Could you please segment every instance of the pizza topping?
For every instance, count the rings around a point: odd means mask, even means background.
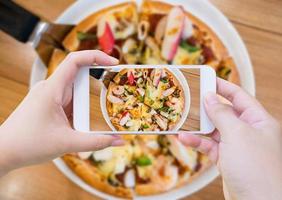
[[[90,33],[85,33],[78,31],[77,33],[77,37],[80,41],[85,40],[93,40],[97,39],[97,38],[96,34]]]
[[[162,55],[166,60],[171,61],[176,53],[179,42],[183,31],[185,15],[183,9],[180,7],[176,7],[172,8],[168,15],[168,18],[165,32],[165,36],[162,45]]]
[[[196,46],[193,46],[184,41],[183,40],[180,44],[180,48],[181,47],[186,50],[190,53],[192,53],[200,50],[200,48]]]
[[[157,114],[155,115],[154,115],[156,122],[160,127],[162,130],[166,130],[168,125],[167,122],[166,118],[164,118],[161,116]]]
[[[92,154],[92,152],[90,151],[88,152],[78,152],[79,159],[80,158],[84,160],[88,159]]]
[[[132,35],[136,32],[136,27],[134,21],[136,20],[135,17],[135,16],[128,17],[120,16],[119,13],[115,12],[114,13],[110,12],[104,15],[99,19],[99,23],[97,24],[104,23],[108,23],[113,33],[114,37],[116,40],[120,39],[124,39]],[[98,30],[98,36],[101,35]],[[131,14],[133,13],[127,12]]]
[[[126,63],[129,64],[134,64],[138,62],[140,55],[140,48],[138,48],[136,40],[132,39],[134,38],[128,38],[124,43],[122,47],[122,51],[123,57]]]
[[[162,95],[166,97],[174,93],[174,92],[176,88],[175,86],[174,86],[170,88],[164,91],[163,91]]]
[[[134,85],[134,78],[133,71],[135,70],[128,70],[127,74],[128,82],[130,85]]]
[[[98,39],[101,50],[108,54],[111,54],[113,50],[115,41],[112,31],[108,23],[103,21],[101,21],[98,25]]]
[[[111,56],[112,56],[116,58],[121,62],[121,61],[123,57],[121,49],[118,45],[115,44],[112,51]]]
[[[189,37],[186,41],[189,45],[193,46],[197,46],[198,42],[196,38],[193,36]]]
[[[136,32],[136,27],[134,23],[133,24],[132,19],[128,19],[117,17],[116,19],[116,23],[112,26],[114,26],[114,32],[115,38],[120,39],[124,39],[132,35]]]
[[[202,48],[203,52],[202,50],[202,55],[203,53],[205,63],[211,61],[215,57],[211,48],[207,46],[204,45]]]
[[[158,43],[156,43],[154,38],[150,36],[147,37],[145,42],[148,47],[154,52],[151,53],[155,56],[153,57],[158,57],[159,59],[160,55],[160,50],[157,44]]]
[[[149,30],[150,26],[149,22],[148,21],[144,21],[144,20],[140,22],[139,21],[138,28],[138,39],[141,41],[145,40],[145,39],[148,35]]]
[[[193,34],[193,25],[190,19],[186,16],[184,20],[184,28],[182,34],[182,39],[185,40],[192,36]]]
[[[145,95],[145,90],[142,88],[138,88],[137,91],[142,97]]]
[[[126,158],[122,157],[118,158],[120,159],[114,164],[116,164],[114,170],[114,174],[120,174],[124,173],[124,172],[126,168],[127,161]]]
[[[194,65],[200,64],[201,52],[202,52],[201,50],[193,52],[190,52],[185,49],[181,47],[178,47],[177,52],[172,62],[173,64],[180,65],[178,64],[183,65],[187,64]]]
[[[157,141],[155,140],[150,140],[146,142],[146,147],[147,145],[150,149],[157,150],[158,150],[160,146],[159,145]]]
[[[150,36],[148,36],[145,41],[146,46],[145,49],[145,50],[141,59],[141,62],[145,64],[154,64],[167,63],[161,57],[161,52],[154,38]]]
[[[94,160],[99,161],[105,161],[109,160],[113,157],[113,153],[111,148],[107,148],[93,152],[92,157],[93,155]]]
[[[118,95],[122,95],[124,92],[125,91],[124,86],[122,86],[116,85],[118,86],[114,86],[112,92],[113,90],[113,94]]]
[[[217,76],[219,76],[219,77],[224,79],[227,80],[231,72],[231,69],[227,67],[223,66],[222,66],[218,68],[217,72]]]
[[[117,97],[110,94],[107,96],[107,100],[111,102],[112,103],[116,104],[120,104],[124,103],[123,100]]]
[[[156,28],[161,19],[165,16],[167,15],[163,14],[152,14],[154,13],[150,14],[148,20],[150,24],[150,33],[153,33],[156,31]],[[150,34],[152,35],[154,34]]]
[[[135,171],[133,169],[129,169],[125,174],[124,179],[124,183],[125,187],[132,188],[134,187],[136,183],[135,178]]]
[[[178,168],[176,166],[172,165],[167,165],[165,166],[164,175],[162,181],[164,181],[163,184],[164,188],[167,190],[171,189],[176,186],[178,179],[179,175],[178,174]]]
[[[155,34],[154,35],[155,39],[159,45],[161,44],[164,36],[167,22],[167,16],[162,17],[161,19],[158,23],[155,30]]]
[[[122,116],[122,118],[120,120],[120,125],[123,126],[130,120],[130,114],[127,112],[125,112]]]
[[[155,177],[151,180],[152,182],[152,184],[158,184],[158,186],[163,188],[166,190],[168,190],[176,186],[178,181],[179,174],[178,172],[178,168],[174,165],[172,165],[172,161],[167,155],[166,157],[162,155],[160,157],[159,155],[155,163],[155,169],[153,172],[152,177]]]
[[[120,32],[116,32],[115,35],[117,38],[122,39],[126,38],[132,35],[136,32],[136,28],[135,28],[134,24],[133,24],[129,22],[127,22],[126,25],[127,25],[126,28],[122,29],[118,29],[116,30]]]
[[[122,47],[122,53],[124,54],[131,53],[135,53],[135,52],[137,48],[137,44],[135,40],[131,38],[130,38],[128,39],[124,42],[124,43]]]
[[[144,155],[140,156],[140,157],[136,159],[136,165],[139,166],[143,167],[146,166],[153,164],[152,163],[151,159],[147,156],[145,155]]]
[[[109,176],[107,180],[109,184],[115,187],[121,186],[120,185],[119,181],[115,178],[113,177],[115,176]]]
[[[160,80],[162,73],[162,69],[156,68],[155,70],[154,68],[154,73],[151,73],[151,76],[153,76],[153,84],[156,88],[157,87],[160,81]]]
[[[184,165],[188,166],[191,171],[195,169],[197,162],[197,152],[192,149],[193,148],[185,147],[175,136],[171,135],[167,135],[167,138],[169,142],[169,150],[182,165]]]

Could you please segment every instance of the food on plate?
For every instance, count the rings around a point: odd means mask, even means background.
[[[173,130],[174,126],[178,123],[182,115],[182,112],[184,108],[184,95],[183,90],[177,79],[174,76],[169,70],[160,68],[148,68],[130,69],[122,69],[113,79],[108,86],[106,102],[107,111],[111,122],[117,130],[122,131],[162,131]]]
[[[81,152],[77,154],[68,154],[62,157],[71,169],[90,185],[104,192],[117,196],[125,198],[132,198],[135,193],[139,195],[149,195],[161,193],[190,182],[210,165],[210,163],[205,156],[188,147],[186,147],[178,141],[177,137],[173,135],[124,135],[125,145],[120,147],[110,147],[102,150],[91,152]]]
[[[99,49],[119,59],[122,64],[171,64],[208,65],[214,68],[217,72],[218,76],[225,79],[233,82],[239,84],[239,76],[235,65],[227,50],[214,32],[205,24],[197,18],[184,10],[181,6],[173,6],[169,4],[158,1],[145,0],[141,7],[141,11],[138,12],[137,5],[133,2],[124,3],[103,9],[90,15],[76,26],[70,32],[62,42],[66,52],[90,49]]]
[[[235,65],[227,50],[214,32],[207,25],[180,6],[175,6],[158,1],[145,0],[139,10],[136,3],[131,1],[105,8],[88,16],[74,27],[62,42],[66,51],[54,50],[48,69],[48,76],[52,73],[56,67],[69,52],[80,50],[99,49],[119,59],[121,64],[177,64],[208,65],[215,69],[218,76],[232,82],[239,84],[239,76]],[[125,198],[132,198],[135,191],[138,195],[150,195],[165,192],[192,181],[211,165],[206,157],[190,148],[182,145],[175,136],[163,135],[123,135],[127,145],[120,147],[112,147],[94,152],[83,152],[63,155],[64,162],[80,177],[91,186],[106,193]],[[112,80],[107,97],[107,110],[116,129],[121,130],[125,129],[142,130],[150,129],[169,130],[177,123],[181,115],[181,111],[174,117],[170,116],[171,105],[163,106],[176,101],[180,101],[180,107],[184,106],[181,91],[178,99],[173,96],[177,90],[183,90],[178,83],[169,86],[162,80],[162,73],[155,73],[154,78],[142,71],[142,76],[148,78],[141,81],[135,71],[122,71],[114,78],[119,80]],[[124,97],[136,102],[138,107],[131,109],[130,104],[125,108],[126,112],[121,113],[119,105],[124,105]],[[159,85],[166,85],[164,90],[158,90]],[[146,123],[141,118],[148,115]],[[166,71],[167,75],[174,79],[173,75]],[[151,102],[152,96],[159,100]],[[124,76],[127,83],[121,84]],[[144,87],[138,86],[145,83]],[[156,90],[158,95],[154,95]],[[169,118],[173,120],[163,120]]]

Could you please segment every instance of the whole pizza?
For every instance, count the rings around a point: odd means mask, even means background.
[[[174,6],[158,1],[146,1],[141,5],[141,9],[137,9],[137,5],[132,1],[105,8],[87,17],[73,28],[62,42],[65,50],[54,49],[48,68],[48,76],[52,73],[57,66],[69,52],[81,50],[98,49],[119,59],[121,64],[151,64],[208,65],[216,70],[218,76],[232,82],[239,84],[239,78],[236,67],[223,44],[212,30],[205,24],[197,18],[184,10],[181,6]],[[110,147],[99,151],[68,154],[62,157],[66,164],[80,177],[88,184],[99,190],[112,195],[127,198],[132,198],[134,194],[143,195],[150,195],[165,192],[192,181],[207,168],[211,165],[206,157],[190,148],[182,145],[174,135],[123,135],[126,143],[123,147]],[[143,69],[121,70],[109,85],[107,96],[107,111],[114,126],[117,130],[172,130],[179,120],[185,103],[183,99],[183,89],[169,71],[163,71]],[[124,98],[128,104],[126,108],[118,102]],[[134,108],[130,103],[133,99],[136,103]],[[171,112],[171,105],[177,105]]]
[[[106,105],[108,114],[112,123],[117,130],[122,131],[165,131],[172,130],[179,121],[182,116],[182,114],[184,107],[184,95],[182,87],[172,73],[166,69],[156,68],[141,68],[139,69],[124,69],[117,74],[109,84],[107,92]]]

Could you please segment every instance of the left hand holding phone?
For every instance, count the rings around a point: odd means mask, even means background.
[[[70,123],[72,116],[72,99],[73,83],[76,75],[80,67],[96,64],[101,65],[118,65],[118,60],[100,51],[94,50],[83,51],[70,53],[66,58],[59,66],[52,76],[45,80],[40,82],[34,86],[16,109],[0,127],[0,150],[2,155],[0,158],[0,176],[13,169],[50,160],[55,158],[65,153],[72,152],[80,152],[101,149],[110,146],[118,146],[123,144],[123,140],[118,135],[101,135],[79,132],[73,129]]]

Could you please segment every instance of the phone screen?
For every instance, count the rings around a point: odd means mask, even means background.
[[[200,103],[201,95],[201,68],[161,67],[151,67],[125,68],[113,67],[93,68],[89,69],[89,107],[90,131],[115,131],[138,132],[155,132],[178,131],[200,131],[201,121]]]

